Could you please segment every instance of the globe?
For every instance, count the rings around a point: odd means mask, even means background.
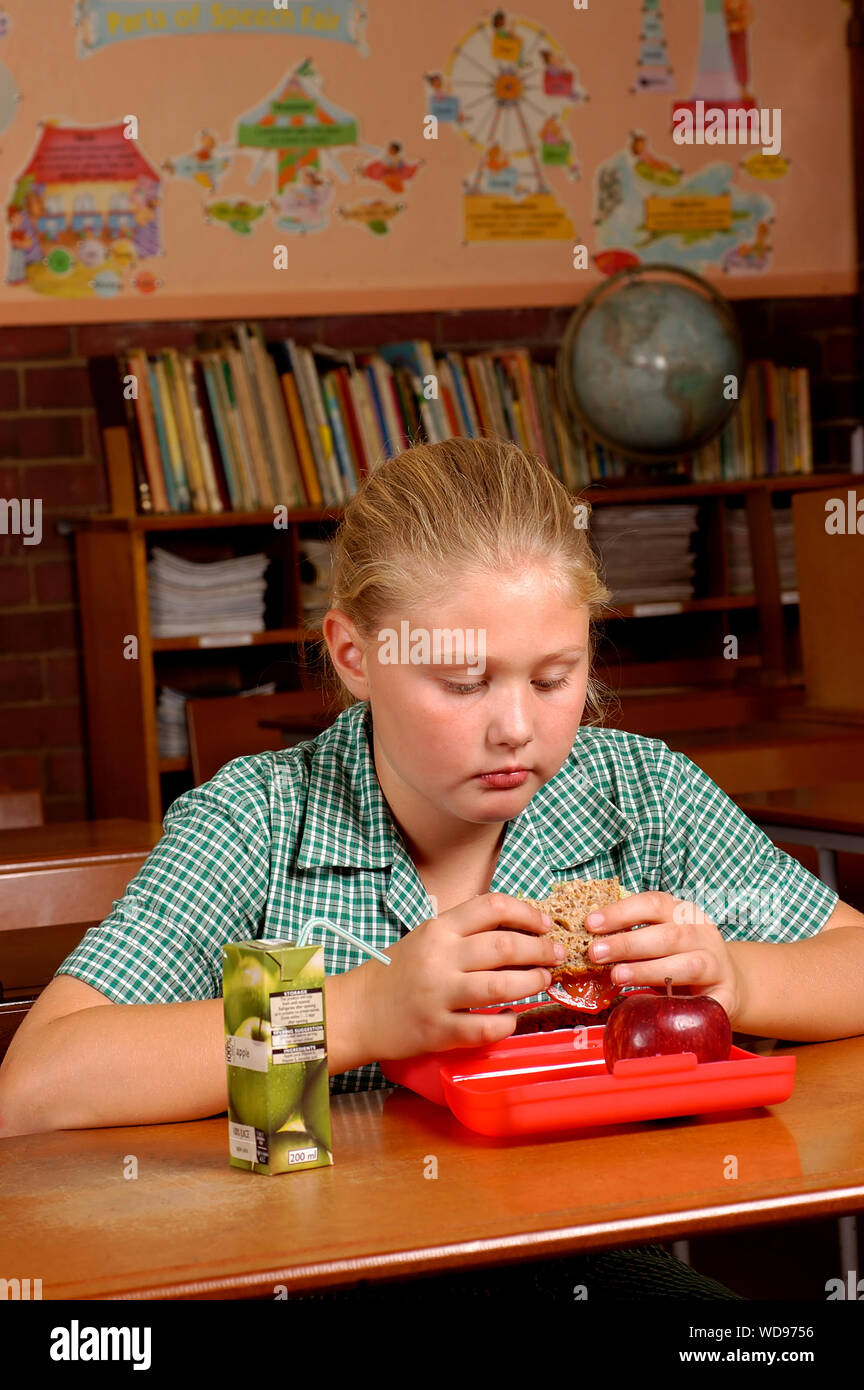
[[[707,281],[690,271],[663,265],[646,265],[621,270],[590,293],[572,316],[559,351],[557,371],[562,393],[575,419],[607,446],[623,456],[648,461],[678,458],[704,445],[721,430],[736,407],[744,363],[740,336],[730,305]]]

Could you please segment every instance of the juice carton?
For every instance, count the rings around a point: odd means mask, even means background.
[[[298,947],[288,940],[249,940],[223,945],[223,989],[229,1110],[230,1166],[270,1175],[333,1164],[329,1103],[330,1099],[326,1044],[323,947],[319,944]]]

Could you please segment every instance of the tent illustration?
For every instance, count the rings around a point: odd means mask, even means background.
[[[356,119],[320,94],[320,81],[309,59],[299,65],[274,93],[236,123],[235,141],[236,147],[272,151],[276,158],[276,185],[279,192],[296,181],[304,167],[320,168],[322,152],[358,144],[358,129]]]

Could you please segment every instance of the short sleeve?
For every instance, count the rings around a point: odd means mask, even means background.
[[[250,773],[244,773],[245,786],[227,764],[212,780],[179,796],[170,806],[163,820],[164,834],[101,925],[90,928],[55,973],[77,976],[117,1003],[179,1002],[220,997],[222,990],[221,946],[227,941],[258,937],[269,892],[270,836],[267,797],[250,785]]]
[[[691,760],[656,740],[657,768],[666,815],[661,855],[661,889],[700,906],[727,939],[787,942],[817,934],[838,902],[838,894],[781,849]]]

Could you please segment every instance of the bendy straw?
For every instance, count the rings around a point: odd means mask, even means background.
[[[390,958],[344,928],[324,917],[316,917],[306,922],[300,932],[296,943],[299,948],[305,945],[313,928],[319,926],[329,929],[367,954],[387,965],[391,963]]]

